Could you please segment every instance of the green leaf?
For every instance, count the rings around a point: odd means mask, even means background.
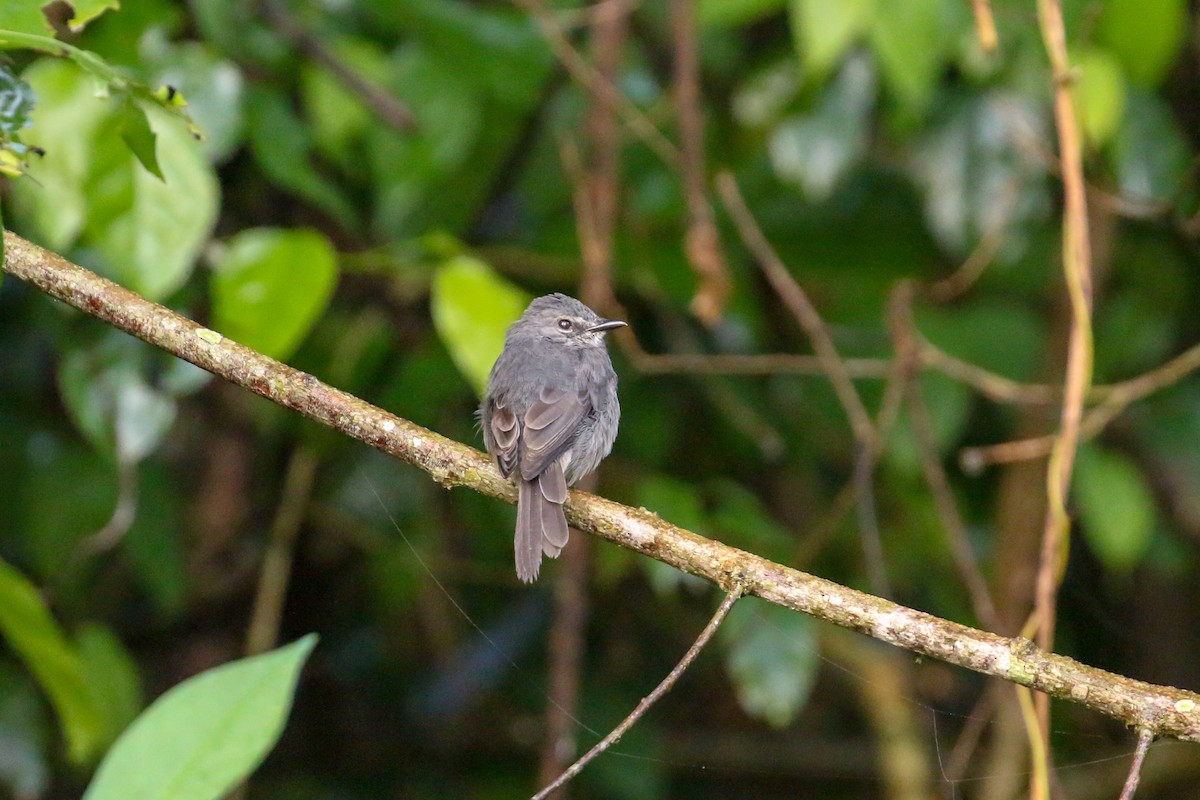
[[[470,256],[456,256],[440,265],[434,275],[431,294],[431,311],[436,330],[459,370],[480,396],[483,392],[492,366],[502,349],[506,330],[523,312],[531,298],[524,292],[498,275],[484,262]]]
[[[312,145],[308,128],[293,112],[286,98],[278,92],[251,85],[246,92],[246,115],[247,131],[254,156],[265,173],[275,184],[302,197],[330,215],[347,230],[354,231],[359,227],[358,212],[338,185],[316,170],[312,162]]]
[[[243,231],[233,237],[215,263],[212,281],[214,328],[227,336],[272,358],[285,359],[293,353],[327,305],[337,282],[336,253],[327,238],[317,231],[258,228]]]
[[[0,0],[0,28],[24,33],[42,35],[53,35],[54,31],[42,10],[46,3],[41,0]]]
[[[93,142],[109,114],[108,105],[95,98],[95,85],[69,63],[53,59],[41,59],[25,70],[22,77],[33,89],[38,99],[38,107],[24,136],[25,142],[41,146],[47,155],[30,163],[27,172],[34,180],[14,182],[12,186],[15,216],[49,249],[63,252],[75,243],[85,224],[89,204],[85,190],[86,176],[92,160]]]
[[[1157,519],[1154,497],[1143,475],[1136,465],[1121,453],[1088,445],[1078,452],[1072,491],[1079,508],[1083,531],[1088,542],[1106,568],[1116,573],[1127,573],[1140,564],[1149,547]]]
[[[96,97],[95,79],[69,63],[45,59],[33,65],[23,74],[38,95],[39,104],[25,141],[42,146],[47,155],[29,163],[28,174],[36,180],[16,182],[17,209],[47,247],[61,251],[78,244],[94,250],[96,268],[134,291],[154,301],[169,295],[187,280],[215,219],[219,194],[216,177],[184,123],[158,107],[146,107],[149,125],[157,141],[158,160],[164,181],[144,169],[121,140],[115,115],[121,104]]]
[[[84,665],[88,683],[96,703],[101,710],[105,724],[104,743],[110,744],[136,716],[142,707],[142,695],[139,676],[134,661],[119,639],[108,628],[90,623],[82,627],[76,637],[79,657]]]
[[[1124,113],[1126,97],[1124,76],[1121,66],[1113,56],[1103,50],[1092,48],[1081,53],[1076,64],[1079,75],[1073,96],[1085,139],[1093,148],[1098,149],[1105,145],[1116,131]]]
[[[1118,59],[1131,80],[1148,88],[1154,88],[1160,84],[1175,61],[1186,38],[1189,25],[1186,0],[1107,0],[1102,5],[1096,29],[1097,42],[1107,47]]]
[[[721,635],[727,650],[726,665],[740,704],[746,713],[778,728],[786,727],[806,703],[820,664],[819,648],[810,617],[748,597],[738,601],[722,626]]]
[[[132,100],[127,98],[122,104],[117,114],[116,123],[123,141],[145,169],[161,180],[165,179],[158,163],[156,147],[156,136],[151,128],[145,112]]]
[[[877,0],[841,0],[835,3],[824,0],[789,0],[790,23],[795,46],[805,67],[817,81],[822,80],[840,61],[854,42],[868,30]]]
[[[74,16],[70,19],[70,27],[73,32],[79,33],[92,21],[108,10],[115,10],[120,8],[120,0],[70,0],[70,4],[74,12]]]
[[[218,57],[210,46],[195,41],[172,46],[155,65],[154,83],[173,87],[187,98],[187,110],[204,136],[201,146],[210,162],[221,163],[227,160],[241,144],[245,134],[245,115],[243,106],[244,82],[242,71],[232,62]]]
[[[872,17],[871,40],[883,78],[906,115],[915,117],[923,113],[931,100],[951,43],[956,33],[957,13],[942,0],[883,0],[876,5]]]
[[[158,698],[121,736],[105,758],[84,795],[84,800],[218,800],[253,771],[279,738],[289,713],[300,669],[317,641],[312,633],[294,643],[262,655],[237,661],[209,670],[182,683]]]
[[[36,587],[6,562],[0,561],[0,630],[12,648],[21,658],[49,697],[62,726],[71,760],[80,764],[91,758],[104,743],[105,723],[102,710],[97,704],[79,656],[51,615]]]

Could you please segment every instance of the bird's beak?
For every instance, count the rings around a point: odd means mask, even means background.
[[[589,332],[599,332],[604,333],[618,328],[627,326],[626,322],[618,320],[601,320],[600,322],[585,329]]]

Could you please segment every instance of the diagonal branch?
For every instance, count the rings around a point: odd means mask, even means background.
[[[1041,691],[1053,697],[1072,701],[1158,736],[1200,742],[1200,693],[1129,679],[1041,649],[1023,637],[1007,638],[949,621],[810,575],[682,529],[645,510],[628,507],[588,493],[573,491],[565,509],[570,525],[713,582],[862,633],[904,649]],[[386,412],[302,372],[260,354],[90,272],[7,231],[5,271],[64,302],[236,384],[422,469],[444,487],[463,486],[512,504],[517,492],[481,452]]]

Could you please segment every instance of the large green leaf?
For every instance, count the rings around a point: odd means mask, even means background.
[[[502,350],[506,328],[522,314],[530,299],[527,294],[495,273],[483,262],[470,256],[455,256],[440,266],[435,273],[432,286],[432,316],[439,335],[458,368],[478,394],[482,395],[492,365]]]
[[[1125,455],[1089,445],[1079,451],[1073,484],[1073,494],[1078,505],[1085,535],[1089,544],[1107,568],[1117,573],[1127,573],[1140,564],[1149,547],[1157,519],[1154,497],[1141,471]]]
[[[294,643],[262,655],[237,661],[206,671],[169,690],[136,719],[108,753],[84,795],[85,800],[219,800],[258,765],[280,736],[289,713],[300,669],[317,641],[312,633]]]
[[[0,629],[11,648],[20,656],[48,696],[62,726],[71,759],[78,763],[88,761],[103,744],[106,725],[104,715],[90,687],[81,659],[50,613],[36,587],[10,565],[0,560]]]
[[[214,327],[222,333],[273,358],[286,359],[301,342],[325,308],[336,285],[337,273],[336,253],[326,237],[317,231],[258,228],[242,231],[230,240],[215,265],[212,281]]]
[[[53,35],[53,29],[42,10],[45,3],[40,0],[0,0],[0,28],[25,33],[43,35]]]
[[[778,728],[787,726],[806,703],[820,664],[819,648],[810,617],[752,598],[742,598],[735,606],[722,626],[721,633],[727,650],[726,665],[740,704],[747,713]]]
[[[151,299],[161,299],[177,289],[188,277],[215,220],[218,198],[216,177],[186,125],[158,107],[144,107],[150,131],[140,126],[135,109],[122,128],[117,114],[128,100],[97,97],[95,79],[69,62],[42,59],[23,74],[38,95],[38,105],[25,141],[42,147],[47,155],[31,161],[28,172],[34,180],[16,182],[17,208],[41,241],[53,249],[64,250],[76,244],[89,247],[100,257],[97,266],[123,285]],[[164,181],[146,170],[122,140],[122,130],[138,146],[142,156],[152,163],[155,149]]]

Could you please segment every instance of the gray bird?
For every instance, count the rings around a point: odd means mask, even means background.
[[[507,329],[504,348],[492,368],[479,413],[486,449],[495,459],[502,474],[518,486],[515,556],[517,576],[526,583],[537,579],[543,554],[556,558],[568,541],[568,529],[562,505],[567,500],[567,488],[594,470],[610,452],[617,433],[620,412],[616,377],[605,344],[605,333],[627,324],[622,321],[604,319],[578,300],[558,293],[534,299],[521,317]]]

